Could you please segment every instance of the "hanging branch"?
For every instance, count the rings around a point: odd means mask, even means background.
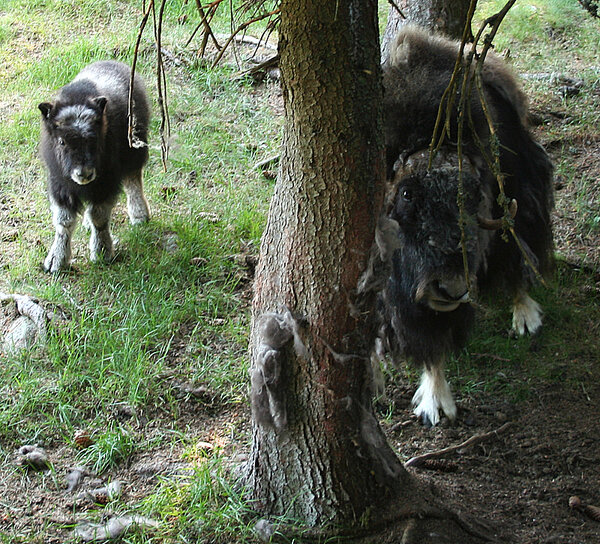
[[[195,0],[198,12],[201,17],[201,21],[184,46],[188,47],[198,30],[202,27],[204,28],[203,38],[200,49],[202,57],[205,52],[209,37],[212,38],[214,46],[218,50],[222,49],[214,34],[210,25],[210,22],[214,16],[219,4],[224,0],[218,0],[206,6],[206,13],[204,8],[201,4],[200,0]]]
[[[152,14],[154,29],[154,38],[157,52],[156,71],[158,99],[161,115],[160,133],[161,141],[161,160],[165,171],[167,167],[170,133],[170,122],[168,110],[167,91],[166,79],[162,57],[161,39],[162,35],[162,25],[166,0],[162,0],[157,19],[155,0],[149,0],[148,5],[144,0],[142,8],[144,14],[139,28],[135,46],[130,78],[128,102],[128,138],[130,147],[140,147],[146,144],[138,139],[134,134],[135,126],[135,121],[133,113],[133,89],[140,43],[150,15]]]
[[[167,167],[166,163],[168,156],[170,136],[170,121],[167,94],[167,84],[162,55],[162,26],[165,6],[167,0],[162,0],[159,12],[158,22],[155,20],[155,37],[157,53],[156,66],[156,71],[158,100],[161,116],[160,132],[161,138],[161,158],[165,171]]]
[[[128,139],[130,147],[140,147],[146,144],[137,138],[135,134],[135,119],[133,113],[133,94],[137,62],[141,41],[149,19],[152,15],[154,39],[157,54],[155,71],[158,100],[161,116],[160,130],[161,146],[161,160],[165,171],[167,166],[171,128],[170,122],[166,74],[163,60],[162,39],[162,28],[167,0],[161,0],[158,10],[156,0],[142,0],[142,11],[143,15],[139,27],[135,45],[130,78],[128,102]],[[200,0],[195,0],[195,4],[201,20],[187,42],[186,47],[202,27],[203,40],[201,46],[201,54],[204,55],[209,38],[219,52],[212,66],[219,62],[228,46],[233,42],[238,34],[244,31],[252,24],[266,19],[270,19],[256,47],[265,36],[267,40],[279,22],[279,8],[253,17],[232,30],[231,34],[224,45],[220,45],[211,27],[211,22],[218,8],[225,0],[214,0],[203,6]],[[248,12],[253,8],[256,14],[268,0],[246,0],[238,10]],[[230,0],[230,8],[232,12],[231,22],[233,19],[233,5]]]
[[[396,11],[403,19],[407,19],[407,18],[401,10],[394,0],[388,0],[388,2],[392,8],[396,10]]]
[[[457,81],[460,73],[463,68],[464,53],[464,49],[468,39],[471,34],[471,25],[477,1],[478,0],[471,0],[459,50],[452,75],[450,81],[441,98],[430,146],[430,153],[429,168],[431,168],[432,162],[435,155],[442,145],[446,135],[450,137],[450,129],[451,117],[456,93]],[[446,113],[445,120],[442,130],[442,120],[444,112]]]
[[[216,66],[221,59],[224,53],[227,48],[233,41],[237,34],[241,32],[251,25],[257,22],[281,13],[279,8],[272,11],[253,18],[241,24],[238,28],[234,30],[229,38],[220,51],[213,63],[213,67]]]
[[[265,12],[264,10],[267,0],[246,0],[236,9],[232,0],[214,0],[203,6],[200,0],[195,0],[197,10],[201,18],[200,22],[195,28],[184,46],[188,46],[200,31],[202,40],[199,50],[200,57],[205,55],[208,42],[210,39],[218,53],[213,63],[213,68],[220,62],[227,48],[239,40],[238,34],[245,35],[245,31],[253,24],[266,19],[270,19],[260,37],[256,41],[255,54],[262,42],[267,41],[279,22],[279,8]],[[211,22],[218,8],[226,1],[230,12],[230,33],[225,43],[221,45],[211,27]],[[235,28],[236,12],[245,14],[246,20]]]
[[[476,140],[481,151],[491,170],[494,174],[499,185],[500,193],[497,203],[503,208],[503,218],[504,228],[509,231],[526,262],[542,285],[546,285],[545,281],[520,240],[514,229],[514,219],[509,208],[512,199],[507,198],[504,189],[504,175],[501,171],[499,159],[499,141],[494,123],[485,98],[482,73],[486,56],[490,48],[502,22],[510,9],[515,4],[516,0],[509,0],[501,11],[487,19],[481,27],[474,43],[474,47],[481,37],[486,26],[490,26],[490,32],[484,38],[484,46],[477,60],[474,76],[470,79],[468,94],[470,96],[473,84],[475,84],[490,133],[490,146],[492,153],[491,162],[485,151],[484,147],[478,138]]]
[[[138,33],[134,50],[134,55],[131,70],[129,86],[128,105],[128,136],[129,146],[132,148],[136,148],[140,147],[140,143],[146,145],[137,138],[134,133],[135,121],[133,114],[133,101],[134,79],[141,40],[145,28],[153,5],[152,1],[146,10],[142,19]]]
[[[455,100],[458,93],[459,101],[457,108],[457,152],[459,164],[459,183],[457,199],[459,210],[463,265],[467,286],[470,290],[470,281],[467,260],[465,222],[463,170],[463,137],[465,116],[467,116],[474,140],[484,159],[497,181],[499,189],[498,204],[503,208],[503,224],[515,241],[525,261],[543,285],[546,283],[514,230],[514,219],[509,208],[511,201],[505,194],[504,176],[501,171],[499,159],[499,142],[496,129],[484,94],[482,72],[487,54],[502,22],[516,0],[509,0],[501,10],[484,21],[474,39],[469,53],[465,55],[464,50],[470,33],[472,18],[475,10],[476,0],[472,0],[470,5],[458,55],[450,81],[442,96],[439,106],[430,147],[429,169],[435,156],[443,144],[446,137],[450,137],[452,116]],[[489,128],[489,137],[487,145],[480,139],[474,127],[468,100],[472,96],[474,84]],[[477,54],[477,47],[487,26],[491,30],[483,39],[483,47],[481,52]],[[462,70],[462,87],[457,91],[459,77]],[[476,58],[475,69],[471,68]]]

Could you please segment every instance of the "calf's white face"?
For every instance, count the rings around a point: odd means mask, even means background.
[[[87,185],[97,178],[102,148],[104,120],[104,111],[107,100],[103,97],[98,97],[87,101],[83,104],[70,105],[43,103],[39,105],[49,134],[52,139],[55,157],[64,178],[69,179],[79,185]]]

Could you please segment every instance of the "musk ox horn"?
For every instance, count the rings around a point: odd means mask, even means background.
[[[500,230],[503,226],[503,218],[491,219],[485,218],[479,215],[478,214],[477,218],[479,226],[484,229],[489,230]],[[508,207],[508,209],[511,219],[514,219],[516,215],[518,207],[516,199],[512,199]]]

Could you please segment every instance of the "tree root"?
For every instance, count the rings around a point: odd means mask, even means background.
[[[487,543],[500,544],[493,528],[480,520],[444,509],[429,506],[422,509],[403,510],[395,516],[364,527],[354,527],[346,529],[334,528],[303,528],[291,525],[272,523],[267,520],[260,520],[255,527],[256,535],[265,542],[282,543],[298,542],[308,544],[336,543],[369,544],[435,544],[482,544]],[[504,544],[510,541],[503,539]]]

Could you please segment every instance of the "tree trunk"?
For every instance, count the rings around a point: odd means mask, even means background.
[[[465,24],[469,10],[471,0],[402,0],[398,5],[402,13],[401,15],[393,5],[390,10],[386,27],[382,41],[382,60],[388,59],[389,47],[391,41],[403,24],[411,22],[441,33],[458,40],[462,39]],[[473,37],[470,28],[468,34],[468,41],[472,41]]]
[[[387,443],[373,414],[369,357],[376,324],[373,312],[373,293],[357,294],[357,286],[368,261],[384,187],[384,151],[381,127],[381,91],[376,0],[326,1],[318,0],[283,0],[279,45],[286,120],[279,176],[263,241],[255,285],[252,340],[254,407],[253,445],[248,480],[259,508],[270,514],[291,516],[311,526],[356,522],[378,498],[396,496],[407,475]],[[265,362],[264,352],[282,347],[280,351]],[[281,316],[273,321],[263,315],[271,311]]]
[[[285,114],[285,122],[279,174],[262,243],[255,281],[251,350],[252,447],[245,476],[253,507],[267,517],[284,516],[305,527],[336,527],[332,534],[358,534],[376,531],[394,520],[406,521],[429,514],[444,519],[443,511],[430,506],[387,443],[373,411],[370,354],[377,326],[375,307],[376,290],[364,281],[374,244],[376,225],[383,199],[385,168],[381,105],[382,101],[376,0],[282,0],[279,44]],[[457,542],[472,542],[462,537]]]

